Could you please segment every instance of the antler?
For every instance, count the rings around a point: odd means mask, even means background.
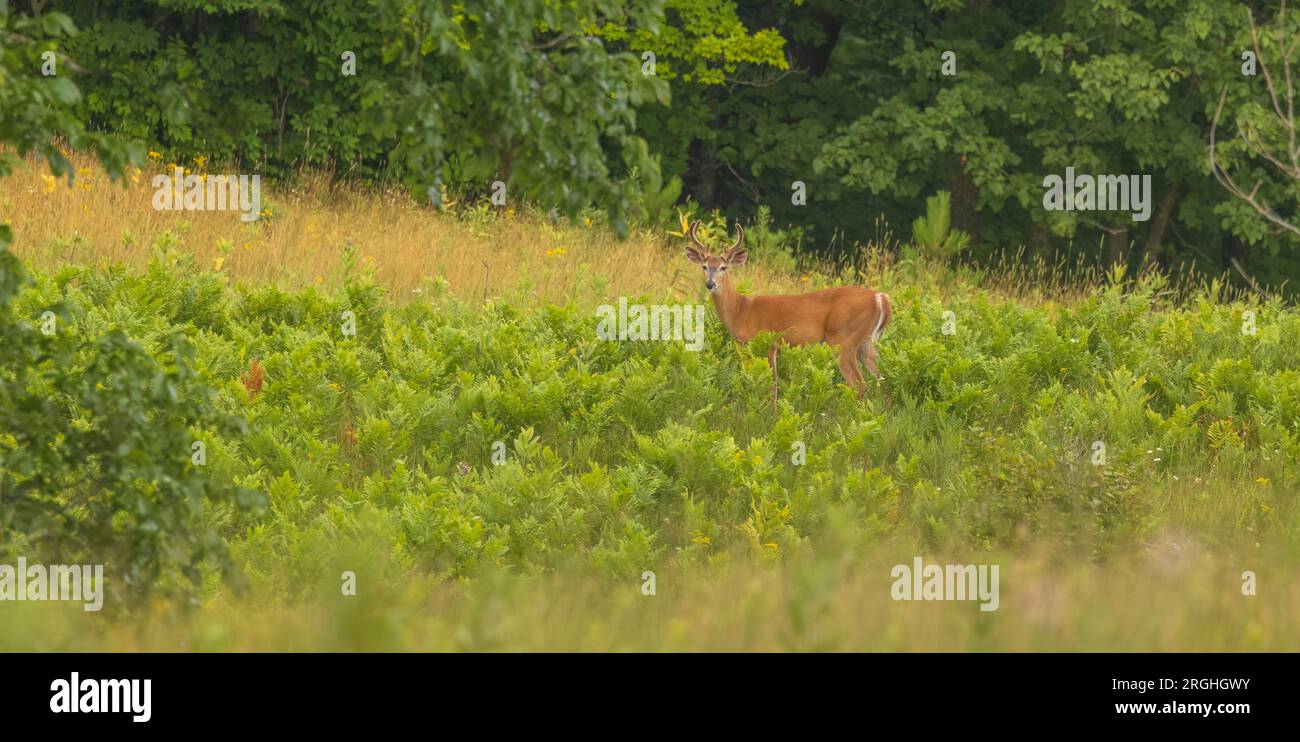
[[[691,241],[699,248],[707,252],[708,248],[704,245],[698,236],[698,229],[702,224],[702,220],[696,220],[690,227],[689,234]]]
[[[691,224],[689,231],[689,235],[692,242],[698,247],[703,250],[708,251],[708,249],[699,238],[698,234],[698,230],[702,224],[702,220],[697,220]],[[735,242],[729,246],[723,254],[729,253],[737,249],[743,244],[744,236],[744,230],[738,221],[736,227],[737,236]]]
[[[738,221],[735,226],[737,235],[734,243],[728,248],[727,253],[730,253],[738,248],[742,245],[744,238],[744,229]]]

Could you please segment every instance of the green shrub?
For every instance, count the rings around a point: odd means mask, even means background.
[[[950,225],[951,201],[948,191],[940,191],[926,200],[926,215],[917,218],[913,223],[913,249],[919,252],[920,256],[932,260],[941,260],[955,257],[962,253],[969,244],[970,235],[960,230],[952,229]]]
[[[207,476],[197,462],[206,463],[206,445],[241,430],[242,420],[218,413],[214,391],[195,375],[193,343],[178,332],[156,343],[152,353],[117,328],[90,333],[74,325],[81,308],[71,301],[39,302],[41,290],[22,292],[27,280],[19,259],[0,248],[0,539],[14,549],[19,542],[36,553],[27,556],[63,563],[104,564],[109,591],[120,597],[162,592],[188,592],[201,582],[205,567],[217,567],[230,574],[224,543],[204,519],[213,503],[230,502],[247,509],[258,505],[258,494]]]

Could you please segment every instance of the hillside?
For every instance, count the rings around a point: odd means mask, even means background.
[[[0,615],[0,649],[1187,649],[1297,650],[1300,449],[1300,318],[1279,300],[1225,294],[1218,283],[1173,286],[1161,277],[1092,276],[1083,284],[1056,286],[1051,276],[1003,275],[898,257],[895,244],[863,248],[860,280],[892,294],[896,315],[879,348],[884,383],[860,401],[840,382],[830,348],[788,349],[780,355],[781,397],[774,413],[768,397],[767,337],[738,347],[719,324],[676,236],[641,231],[620,243],[597,218],[555,226],[542,216],[458,205],[442,215],[393,195],[315,179],[264,200],[265,219],[247,226],[228,214],[173,214],[150,209],[147,174],[121,188],[84,163],[73,188],[28,169],[0,182],[0,203],[32,280],[13,300],[11,319],[34,326],[47,308],[62,301],[61,330],[79,343],[68,356],[93,368],[115,330],[164,368],[179,368],[177,411],[203,397],[214,419],[242,419],[245,426],[189,428],[207,451],[198,476],[248,497],[210,503],[199,524],[221,538],[238,578],[223,582],[208,559],[193,611],[180,596],[139,598],[101,616],[58,604],[24,604]],[[892,566],[924,561],[1000,565],[1003,589],[995,612],[966,601],[927,605],[891,600]],[[706,305],[705,347],[695,353],[674,342],[600,340],[598,305],[686,302]],[[743,291],[792,293],[855,279],[853,275],[755,250],[740,277]],[[68,396],[57,407],[77,426],[114,435],[114,417]],[[30,383],[39,387],[78,371],[44,361]],[[0,428],[0,452],[20,449],[18,431]],[[25,547],[23,535],[0,530],[11,554]],[[1258,595],[1242,595],[1244,571],[1258,575]],[[174,449],[187,460],[192,440],[178,439]],[[340,589],[354,573],[356,596]]]

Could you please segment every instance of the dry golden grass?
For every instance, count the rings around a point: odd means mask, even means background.
[[[306,172],[284,187],[262,184],[262,210],[270,213],[256,223],[242,223],[237,212],[161,211],[153,209],[152,175],[171,172],[172,165],[155,157],[144,171],[133,171],[124,182],[111,182],[91,156],[68,152],[78,174],[72,186],[49,175],[43,162],[30,161],[9,177],[0,179],[0,221],[12,224],[15,252],[37,269],[68,263],[143,265],[153,258],[155,245],[167,242],[194,256],[198,267],[223,272],[236,282],[273,283],[287,289],[328,282],[343,270],[347,253],[352,252],[396,302],[412,297],[432,280],[463,301],[475,303],[498,297],[523,305],[563,302],[599,303],[621,296],[670,297],[675,300],[702,300],[705,296],[697,270],[681,256],[685,237],[672,233],[637,230],[624,241],[598,222],[554,222],[534,210],[495,209],[452,202],[444,212],[413,201],[404,189],[336,182],[327,172]],[[919,292],[945,297],[977,284],[990,296],[1028,306],[1071,305],[1117,278],[1076,256],[1074,260],[1024,259],[1023,250],[1002,254],[989,265],[946,271],[916,265],[902,276],[894,275],[898,245],[886,228],[881,244],[861,244],[834,264],[803,258],[803,272],[778,269],[755,250],[739,279],[742,293],[802,293],[848,280],[891,291],[899,277]],[[1198,294],[1215,279],[1185,266],[1166,280],[1163,295],[1177,302]],[[1231,303],[1249,297],[1251,289],[1232,285],[1226,273],[1218,276],[1217,300]],[[235,172],[213,167],[213,174]]]
[[[72,155],[79,172],[72,187],[49,176],[42,163],[32,162],[0,183],[0,218],[12,223],[15,252],[37,268],[51,268],[63,262],[145,264],[154,256],[152,246],[169,234],[205,268],[225,272],[237,281],[278,284],[288,289],[325,281],[343,269],[345,251],[350,245],[394,298],[408,296],[428,280],[444,280],[451,294],[474,303],[495,297],[548,302],[642,295],[693,298],[702,292],[696,273],[680,254],[680,237],[639,232],[620,242],[610,231],[588,223],[553,225],[544,215],[455,207],[444,213],[416,203],[401,189],[371,189],[335,183],[325,174],[307,174],[287,189],[262,186],[262,209],[271,213],[256,223],[242,223],[237,212],[156,211],[152,206],[152,175],[170,171],[170,163],[160,163],[119,183],[110,181],[89,157]],[[765,268],[760,261],[746,271],[746,279],[766,292],[807,290],[796,277]]]

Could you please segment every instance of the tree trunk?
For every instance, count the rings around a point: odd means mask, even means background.
[[[979,241],[980,223],[978,208],[978,189],[965,169],[964,157],[956,159],[949,185],[951,196],[951,227],[970,233],[972,247]]]
[[[692,144],[690,159],[691,166],[688,175],[690,179],[690,193],[701,206],[706,209],[713,209],[716,205],[717,177],[720,165],[707,141],[697,140]]]
[[[1139,264],[1139,270],[1145,267],[1147,263],[1155,260],[1174,209],[1176,205],[1182,187],[1180,182],[1175,181],[1167,189],[1162,197],[1157,209],[1154,220],[1150,227]]]
[[[1129,227],[1125,225],[1112,229],[1105,233],[1105,261],[1107,270],[1113,269],[1117,264],[1127,263],[1129,244]]]
[[[811,77],[817,77],[823,74],[829,66],[832,55],[840,37],[842,22],[840,15],[822,10],[809,4],[795,8],[792,20],[820,32],[820,37],[816,34],[794,34],[786,44],[794,63],[793,67],[804,71]],[[804,40],[804,36],[814,40]]]
[[[1029,238],[1025,257],[1027,261],[1040,256],[1054,259],[1059,251],[1059,239],[1045,226],[1033,221],[1029,228]]]

